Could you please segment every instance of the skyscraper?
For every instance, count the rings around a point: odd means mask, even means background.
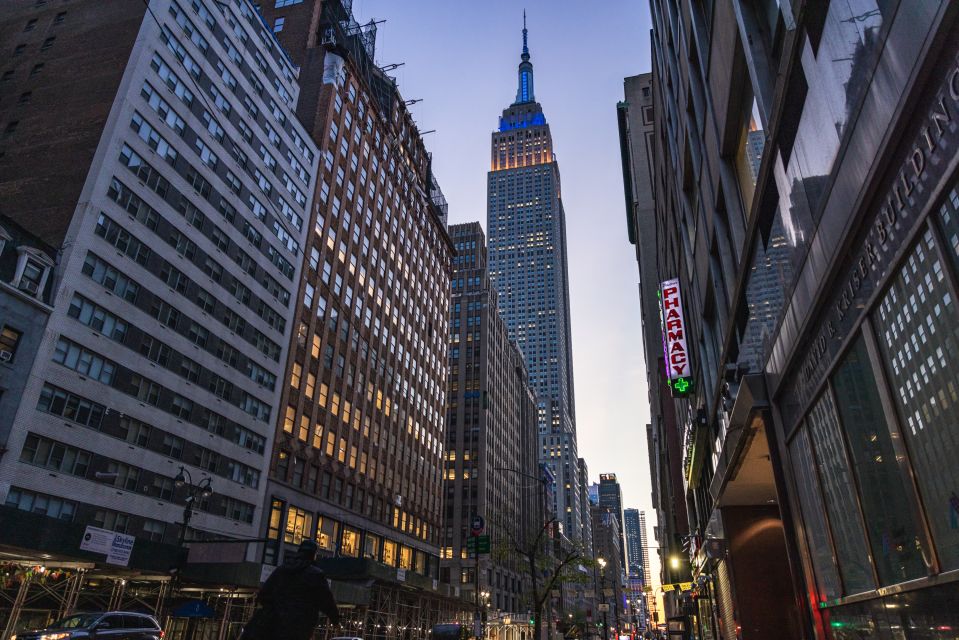
[[[638,509],[626,509],[624,512],[624,521],[625,543],[627,553],[628,565],[628,574],[641,573],[643,569],[640,524],[640,515]]]
[[[556,477],[555,512],[570,540],[582,541],[582,520],[574,409],[565,219],[561,197],[560,176],[549,127],[540,104],[535,101],[533,73],[524,19],[523,46],[515,101],[503,111],[497,131],[492,134],[491,169],[488,175],[488,221],[490,274],[501,297],[500,306],[510,334],[523,352],[529,369],[531,385],[537,393],[541,461],[549,465]]]
[[[599,506],[607,509],[616,516],[617,522],[622,523],[623,521],[622,498],[621,489],[615,474],[600,474],[600,479],[598,490]],[[626,549],[624,541],[623,528],[621,525],[618,530],[619,537],[620,563],[623,568],[627,566],[625,553]]]

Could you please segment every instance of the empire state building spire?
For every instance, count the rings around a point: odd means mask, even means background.
[[[524,9],[523,20],[524,24],[523,31],[523,47],[521,59],[522,59],[518,69],[518,87],[516,100],[514,104],[518,104],[530,102],[535,102],[533,83],[533,66],[530,60],[530,56],[528,46],[528,32],[526,26],[526,14]]]

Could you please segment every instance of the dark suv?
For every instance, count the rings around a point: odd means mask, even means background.
[[[101,613],[78,613],[59,620],[45,629],[18,633],[9,640],[69,640],[76,639],[121,640],[161,640],[165,635],[154,617],[144,614],[118,611]]]

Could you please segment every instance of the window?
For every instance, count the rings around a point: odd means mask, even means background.
[[[359,557],[360,549],[360,535],[359,531],[348,527],[343,527],[340,555],[348,557]]]
[[[67,521],[72,521],[77,507],[76,503],[59,498],[14,487],[7,493],[6,506]]]
[[[276,0],[275,7],[280,8],[297,4],[301,3],[304,0]]]
[[[116,365],[111,361],[104,358],[98,354],[94,353],[71,341],[61,337],[59,340],[53,357],[53,361],[79,373],[97,380],[106,384],[111,384],[116,370]]]
[[[276,19],[274,24],[273,31],[274,33],[278,33],[282,31],[284,26],[285,21],[285,17],[280,17]]]
[[[49,50],[53,45],[57,37],[53,36],[45,39],[42,45],[40,50],[45,51]]]
[[[852,594],[870,590],[875,587],[864,530],[852,489],[854,485],[848,467],[837,415],[830,395],[826,392],[815,405],[806,420],[816,457],[816,465],[819,470],[823,495],[841,574],[847,593]]]
[[[19,121],[10,121],[7,125],[4,130],[4,135],[10,135],[14,133],[19,125]]]
[[[35,65],[34,65],[31,70],[30,72],[30,76],[34,76],[38,74],[42,71],[44,67],[44,63],[39,63]]]
[[[302,509],[291,505],[288,510],[284,535],[284,542],[295,544],[300,544],[305,538],[309,538],[312,533],[312,522],[313,518],[312,514]]]
[[[339,527],[339,523],[327,517],[319,517],[316,534],[316,541],[320,549],[327,551],[334,552]],[[329,474],[324,474],[324,484],[328,486]]]
[[[22,54],[25,50],[27,45],[25,44],[20,44],[15,47],[13,54],[14,57],[22,55]]]
[[[22,336],[21,332],[5,324],[0,332],[0,362],[10,363],[14,359],[19,341]]]
[[[67,14],[66,10],[58,13],[55,17],[53,24],[58,25],[62,24],[65,20]]]
[[[31,295],[36,296],[43,292],[46,282],[49,269],[52,265],[52,260],[44,254],[36,250],[26,247],[22,247],[18,249],[20,253],[14,283],[17,288]]]
[[[23,32],[27,32],[32,31],[35,27],[37,22],[37,18],[31,18],[26,24]]]

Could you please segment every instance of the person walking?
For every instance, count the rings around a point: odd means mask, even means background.
[[[310,640],[318,621],[320,612],[324,613],[334,625],[339,624],[339,616],[336,602],[323,571],[315,563],[318,547],[313,540],[303,540],[297,552],[271,574],[257,595],[258,607],[242,632],[239,640]]]

